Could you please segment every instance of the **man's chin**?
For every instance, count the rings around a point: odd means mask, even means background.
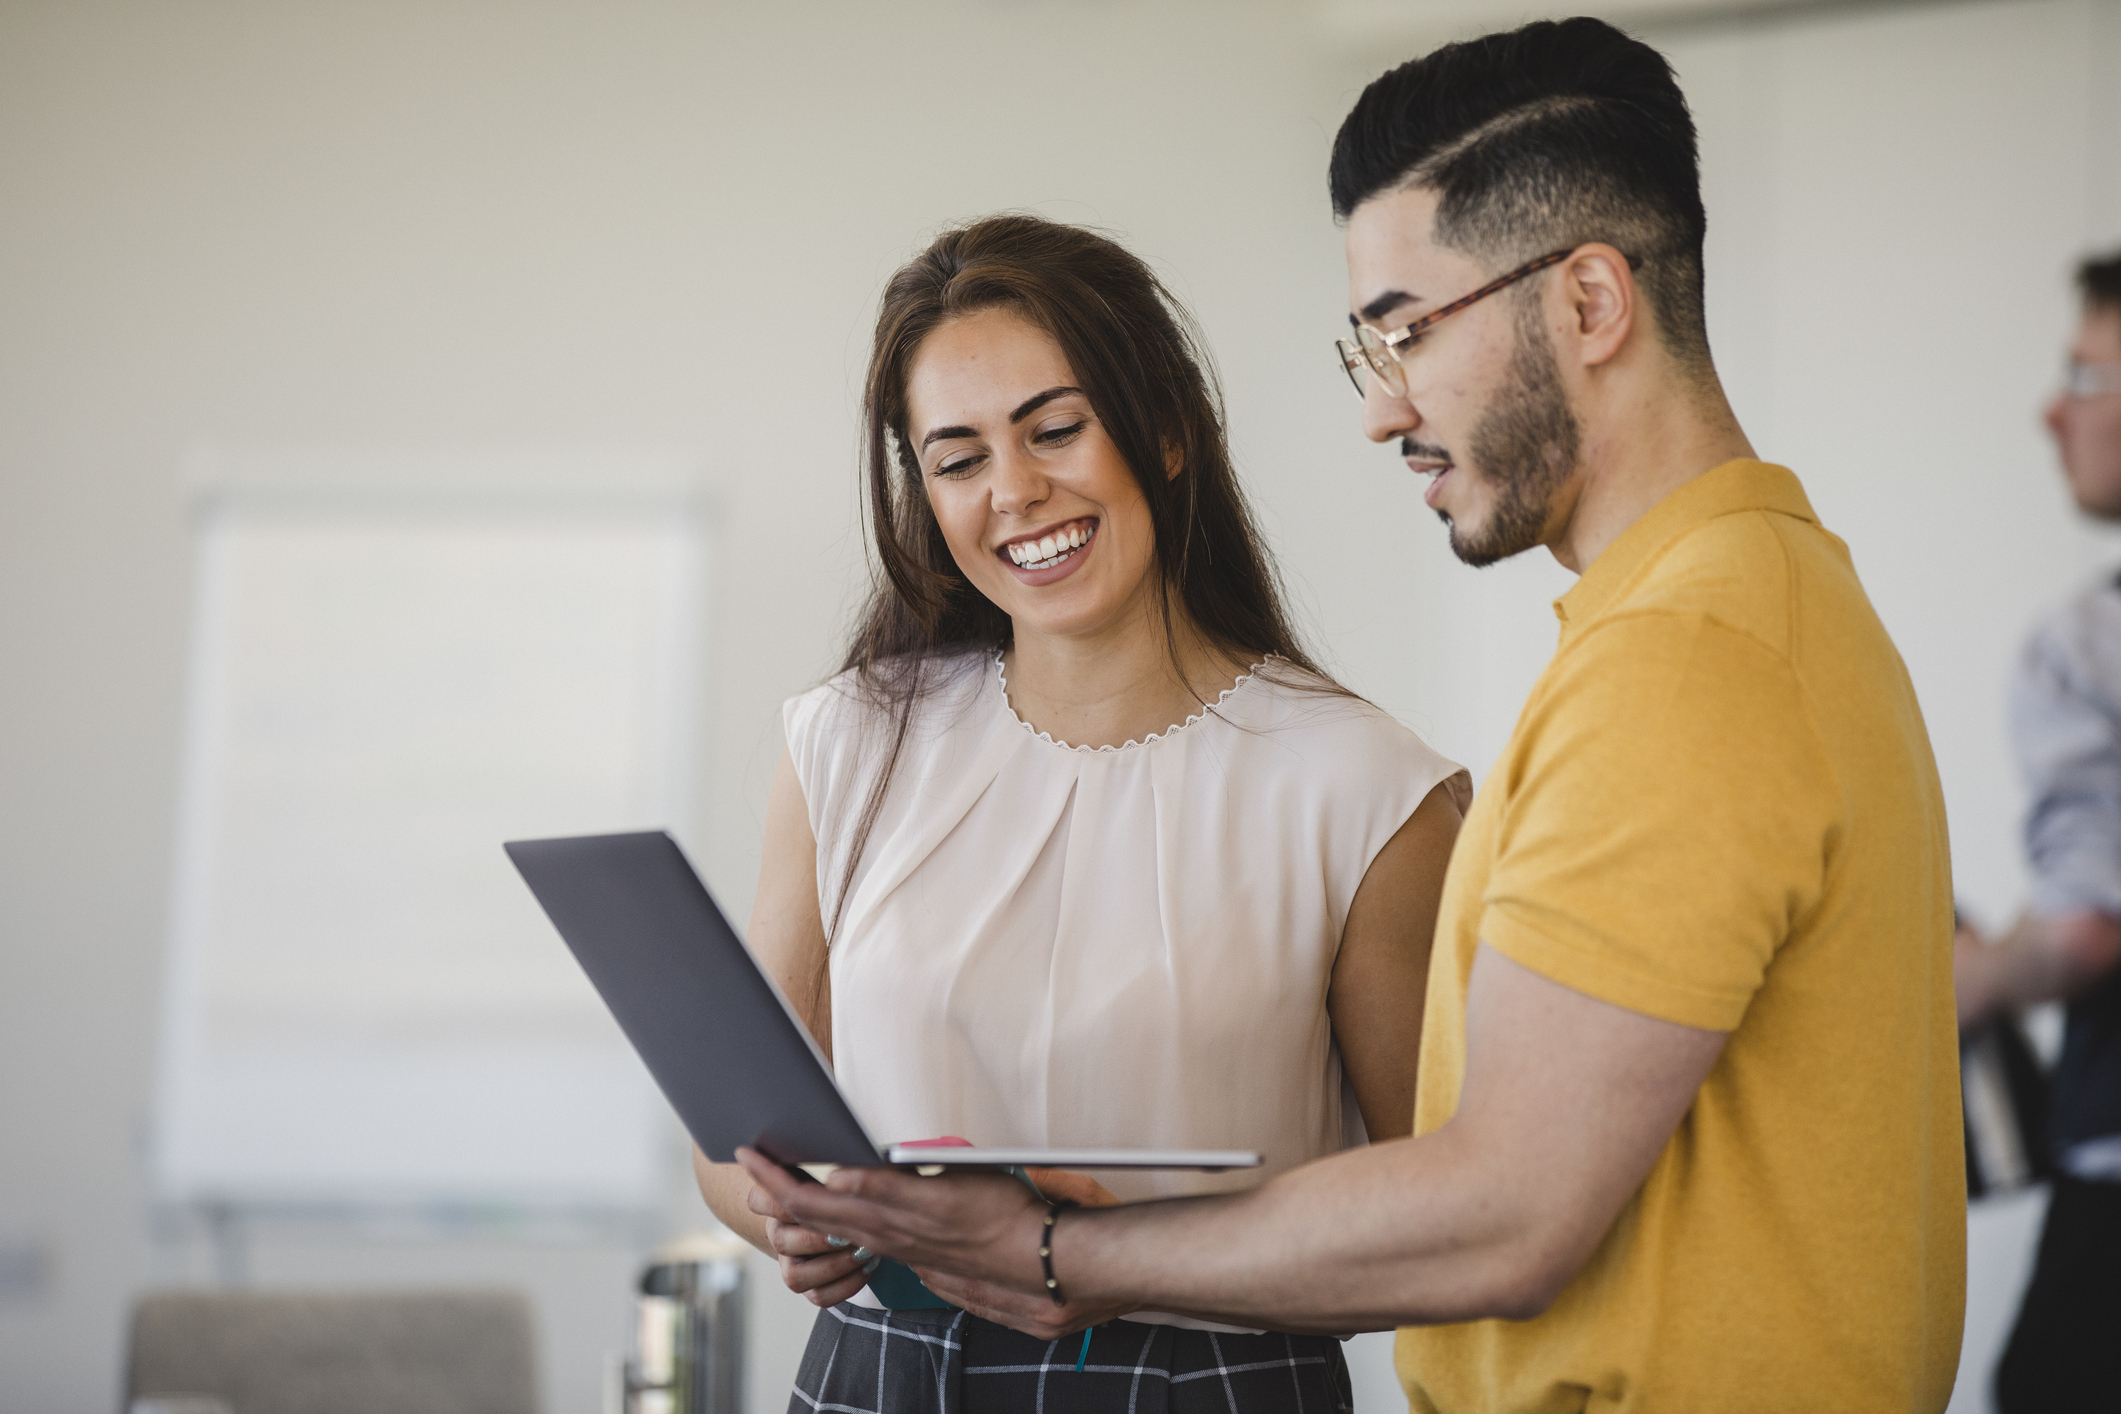
[[[1449,546],[1455,557],[1470,567],[1483,568],[1519,552],[1522,547],[1512,548],[1497,545],[1492,537],[1462,528],[1449,513],[1438,510],[1437,515],[1446,527]]]

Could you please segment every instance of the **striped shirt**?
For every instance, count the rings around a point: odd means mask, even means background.
[[[2121,576],[2101,579],[2039,624],[2025,644],[2012,685],[2010,707],[2015,748],[2031,802],[2024,830],[2027,859],[2033,875],[2032,911],[2047,915],[2090,909],[2121,919]],[[2063,1052],[2055,1074],[2051,1124],[2059,1166],[2080,1178],[2121,1180],[2121,970],[2116,970],[2069,1004]]]

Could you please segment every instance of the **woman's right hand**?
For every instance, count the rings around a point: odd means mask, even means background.
[[[751,1211],[767,1217],[767,1239],[777,1258],[785,1286],[820,1308],[834,1306],[854,1296],[866,1285],[878,1259],[859,1248],[834,1245],[827,1236],[793,1222],[770,1196],[754,1185],[746,1202]]]

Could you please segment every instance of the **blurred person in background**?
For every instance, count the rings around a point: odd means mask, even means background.
[[[2024,836],[2034,886],[2029,910],[2007,935],[1990,943],[1963,929],[1954,950],[1960,1021],[1965,1028],[2044,1001],[2068,1004],[2063,1050],[2053,1074],[2047,1126],[2055,1171],[2034,1273],[1996,1378],[1999,1407],[2008,1414],[2121,1408],[2121,576],[2110,571],[2035,629],[2022,653],[2010,698],[2013,741],[2032,798]],[[2082,513],[2105,522],[2121,521],[2121,251],[2082,263],[2077,278],[2084,301],[2063,388],[2044,411],[2071,495]]]
[[[800,1011],[867,1125],[896,1141],[948,1135],[1003,1146],[1260,1149],[1268,1164],[1256,1173],[1125,1172],[1105,1178],[1032,1170],[1043,1195],[1089,1204],[1232,1190],[1359,1142],[1409,1133],[1428,959],[1443,875],[1470,787],[1465,772],[1319,670],[1287,623],[1270,557],[1237,484],[1209,363],[1188,318],[1141,260],[1099,234],[1026,216],[999,216],[947,232],[891,279],[882,302],[865,396],[869,527],[882,572],[838,677],[789,703],[749,943]],[[1045,1299],[913,1275],[815,1230],[755,1215],[746,1173],[698,1159],[702,1192],[723,1221],[780,1261],[786,1284],[820,1307],[790,1409],[1345,1410],[1350,1383],[1337,1339],[1277,1333],[1235,1311],[1210,1320],[1108,1302],[1066,1348],[1015,1331]]]
[[[1575,18],[1449,46],[1386,74],[1365,91],[1337,134],[1329,181],[1346,233],[1353,345],[1344,349],[1371,439],[1397,445],[1462,559],[1477,566],[1543,547],[1581,578],[1556,604],[1560,643],[1465,822],[1445,887],[1422,1030],[1414,1137],[1320,1159],[1247,1193],[1062,1213],[995,1179],[845,1170],[806,1186],[746,1149],[740,1157],[785,1211],[929,1269],[1052,1296],[1041,1328],[1061,1332],[1119,1302],[1322,1331],[1400,1326],[1397,1366],[1414,1409],[1469,1414],[1944,1409],[1958,1364],[1967,1247],[1945,805],[1914,688],[1840,541],[1821,527],[1795,475],[1756,459],[1712,367],[1703,307],[1703,214],[1692,117],[1663,56],[1601,21]]]

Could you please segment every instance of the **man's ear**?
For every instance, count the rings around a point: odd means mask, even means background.
[[[1565,334],[1574,338],[1581,363],[1590,367],[1611,361],[1626,345],[1639,311],[1639,294],[1628,259],[1614,247],[1594,241],[1579,248],[1562,267],[1562,295],[1570,316]]]

